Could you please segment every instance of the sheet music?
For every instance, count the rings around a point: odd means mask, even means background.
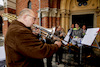
[[[70,37],[71,31],[69,31],[66,36],[62,42],[65,44],[63,45],[67,45]]]
[[[86,45],[91,46],[96,36],[97,35],[85,35],[82,41],[83,42],[81,43]]]
[[[98,33],[96,32],[99,31],[99,28],[89,28],[88,30],[87,28],[86,34],[92,35],[91,34],[93,35]]]
[[[4,46],[0,46],[0,61],[2,61],[6,59],[5,55],[5,51]]]
[[[66,36],[64,39],[67,43],[68,42],[70,37],[67,35]]]
[[[69,44],[63,40],[62,43],[63,41],[64,45],[65,45]]]
[[[83,38],[82,42],[81,43],[85,45],[91,46],[94,40],[98,33],[97,30],[98,32],[99,28],[89,28],[88,30],[87,28],[86,34]]]

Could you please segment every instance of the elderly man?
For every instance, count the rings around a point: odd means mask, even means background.
[[[30,27],[35,23],[35,19],[36,19],[33,11],[27,8],[26,8],[22,10],[19,15],[17,20],[14,20],[10,25],[6,35],[5,42],[6,57],[6,61],[7,67],[44,67],[43,62],[42,58],[43,60],[43,58],[51,56],[54,52],[56,52],[61,45],[61,42],[56,41],[55,44],[46,44],[46,43],[44,44],[32,33],[31,28],[28,27]]]

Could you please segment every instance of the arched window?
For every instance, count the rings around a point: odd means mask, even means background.
[[[32,4],[30,0],[29,0],[28,4],[28,8],[31,9],[33,8],[31,8],[31,4]]]
[[[87,1],[89,0],[77,0],[79,6],[83,6],[82,5],[86,6],[88,4]]]

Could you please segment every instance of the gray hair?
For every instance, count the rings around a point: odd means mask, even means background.
[[[20,10],[19,16],[23,16],[25,14],[31,14],[29,13],[33,11],[32,10],[27,8],[24,8],[21,12]]]

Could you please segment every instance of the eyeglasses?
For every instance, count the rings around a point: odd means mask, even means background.
[[[34,20],[35,22],[36,18],[30,15],[26,15],[32,17]]]

